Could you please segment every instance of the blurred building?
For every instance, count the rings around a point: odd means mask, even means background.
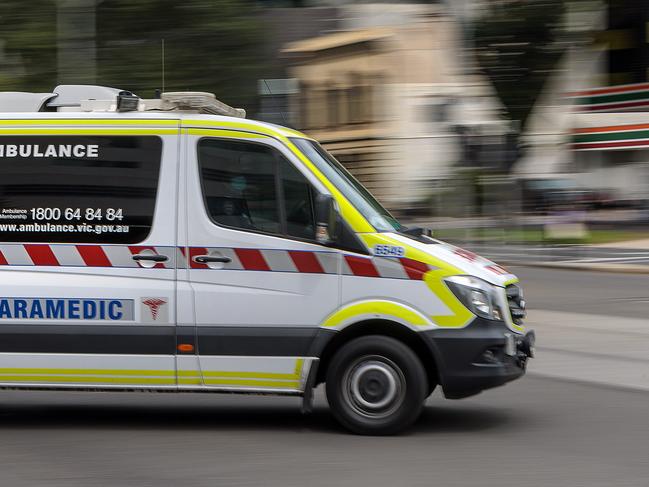
[[[455,19],[439,6],[423,5],[351,5],[343,16],[343,31],[287,44],[282,53],[291,62],[290,75],[297,80],[297,90],[291,100],[294,125],[321,141],[364,185],[391,208],[405,210],[424,205],[441,183],[461,166],[468,167],[485,162],[470,157],[466,141],[479,135],[482,149],[490,144],[501,147],[507,124],[499,118],[500,106],[486,80],[479,75],[467,73],[462,64],[462,37]]]
[[[609,0],[607,11],[607,28],[597,36],[597,45],[602,47],[604,52],[603,64],[605,69],[601,78],[605,81],[601,86],[569,94],[575,112],[571,138],[571,147],[574,151],[575,169],[584,174],[584,181],[591,186],[614,189],[619,199],[640,200],[649,198],[649,1],[643,0],[628,1]]]
[[[593,2],[596,8],[575,13],[567,20],[575,26],[591,33],[590,42],[577,44],[565,54],[557,74],[548,83],[533,113],[526,136],[529,152],[517,169],[518,175],[525,178],[570,178],[580,187],[608,192],[617,200],[646,200],[649,193],[649,0],[609,0],[604,3]]]
[[[262,47],[265,59],[272,59],[273,63],[268,66],[265,78],[258,80],[259,107],[255,118],[273,123],[284,125],[290,125],[294,119],[288,99],[296,93],[297,85],[295,80],[289,78],[289,64],[287,59],[282,58],[279,54],[285,44],[341,30],[341,21],[338,7],[293,8],[286,5],[292,2],[281,2],[263,3],[264,9],[260,11],[261,20],[265,28],[265,36],[266,40]],[[271,8],[273,4],[279,5]]]

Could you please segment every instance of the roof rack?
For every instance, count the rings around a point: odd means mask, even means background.
[[[193,112],[244,118],[246,114],[245,110],[232,107],[216,99],[214,94],[203,92],[174,92],[162,93],[158,99],[142,99],[130,92],[108,87],[88,85],[59,85],[50,93],[0,92],[0,112],[117,112],[136,111]]]

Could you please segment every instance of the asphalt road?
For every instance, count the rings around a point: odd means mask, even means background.
[[[5,486],[283,486],[517,486],[641,487],[649,485],[649,394],[606,385],[593,385],[530,375],[514,383],[461,401],[447,401],[437,391],[429,400],[423,416],[408,434],[396,437],[374,438],[351,436],[340,429],[329,414],[320,389],[314,414],[301,416],[297,398],[287,398],[205,395],[20,392],[0,392],[0,485]],[[635,276],[518,268],[531,306],[543,309],[568,309],[572,312],[640,315],[648,303],[629,306],[627,300],[642,294],[643,276]]]
[[[619,274],[604,272],[561,270],[513,266],[506,266],[520,278],[528,307],[538,309],[633,318],[649,318],[649,276],[636,274]]]
[[[499,244],[472,244],[468,243],[459,245],[493,260],[521,263],[533,261],[541,262],[590,264],[632,264],[638,266],[649,266],[649,250],[590,246],[584,245],[560,246],[507,245]]]
[[[646,486],[649,472],[648,441],[648,394],[528,377],[518,382],[463,401],[447,401],[435,394],[429,401],[425,413],[409,434],[398,437],[370,438],[347,435],[334,422],[319,397],[317,410],[309,416],[300,416],[297,399],[279,398],[197,395],[179,397],[166,394],[143,395],[22,393],[4,394],[0,416],[0,477],[2,486],[213,486],[472,486],[544,486],[633,487]]]

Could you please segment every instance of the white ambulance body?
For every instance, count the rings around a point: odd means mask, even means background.
[[[0,387],[105,390],[217,391],[303,395],[307,406],[314,386],[326,381],[328,400],[338,421],[358,433],[395,433],[415,420],[427,395],[439,384],[448,398],[465,397],[521,376],[532,353],[533,333],[523,334],[524,303],[516,277],[492,262],[399,225],[345,170],[314,141],[293,130],[240,118],[242,113],[203,94],[164,94],[160,100],[141,100],[125,92],[101,87],[61,86],[51,94],[0,93]]]

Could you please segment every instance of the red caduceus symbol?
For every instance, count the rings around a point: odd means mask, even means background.
[[[146,305],[150,308],[150,309],[153,320],[157,320],[158,311],[163,304],[167,304],[165,300],[157,298],[150,298],[141,302]]]

